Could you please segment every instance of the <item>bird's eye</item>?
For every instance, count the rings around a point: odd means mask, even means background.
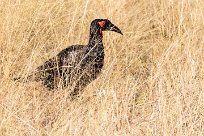
[[[104,28],[102,27],[104,27],[106,22],[104,21],[100,21],[99,23],[100,27]]]

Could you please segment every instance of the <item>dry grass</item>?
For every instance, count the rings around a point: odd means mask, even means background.
[[[45,0],[36,2],[35,0],[1,0],[0,5],[0,135],[5,136],[23,135],[27,136],[32,135],[38,135],[42,136],[91,135],[147,135],[151,136],[166,135],[178,136],[185,135],[204,135],[204,45],[204,4],[203,0],[162,0],[164,1],[156,0],[122,0],[118,1],[112,0],[77,0],[73,1],[59,0]],[[57,54],[57,52],[70,45],[79,43],[84,44],[88,43],[89,24],[95,18],[107,18],[123,30],[124,36],[109,32],[104,34],[105,58],[105,66],[102,73],[99,78],[90,84],[79,98],[73,101],[68,98],[69,92],[65,90],[57,90],[54,92],[48,92],[40,83],[32,83],[26,84],[13,82],[12,78],[19,75],[26,75],[39,65],[49,58]]]

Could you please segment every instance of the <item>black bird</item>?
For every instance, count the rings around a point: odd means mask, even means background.
[[[77,95],[80,91],[84,89],[90,82],[97,78],[104,64],[104,49],[102,39],[103,36],[102,31],[113,31],[122,34],[121,30],[113,24],[107,19],[96,19],[91,22],[90,28],[90,32],[88,45],[73,45],[65,49],[60,52],[54,57],[50,59],[40,66],[36,68],[34,72],[25,78],[16,78],[13,80],[25,79],[22,81],[41,81],[45,87],[51,90],[56,88],[60,86],[65,87],[71,86],[73,89],[71,96]]]

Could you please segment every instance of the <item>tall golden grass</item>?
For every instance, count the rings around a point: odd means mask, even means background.
[[[0,135],[4,136],[39,135],[39,136],[96,135],[131,135],[160,136],[167,135],[177,136],[186,135],[204,135],[204,5],[204,0],[150,0],[122,0],[118,1],[112,0],[77,0],[73,1],[63,0],[44,0],[40,1],[30,0],[1,0],[0,5]],[[21,75],[25,76],[49,58],[54,56],[61,50],[73,44],[87,44],[89,31],[90,22],[96,18],[108,18],[124,32],[123,36],[109,32],[104,32],[105,60],[105,66],[99,78],[90,84],[84,91],[79,98],[72,101],[69,98],[69,92],[65,89],[52,92],[47,91],[40,83],[17,83],[11,80],[15,77]]]

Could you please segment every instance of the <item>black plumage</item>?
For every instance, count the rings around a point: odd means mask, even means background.
[[[81,90],[92,81],[96,79],[102,68],[104,64],[104,49],[102,40],[103,34],[102,36],[102,31],[114,31],[118,33],[122,34],[121,30],[110,22],[108,19],[96,19],[92,21],[90,28],[90,33],[88,45],[73,45],[65,49],[60,52],[54,57],[50,59],[40,66],[36,68],[36,70],[26,78],[26,81],[41,81],[45,87],[51,90],[59,87],[60,86],[65,87],[70,86],[74,89],[71,95],[77,95],[79,92]],[[16,78],[16,80],[23,79],[21,78]]]

